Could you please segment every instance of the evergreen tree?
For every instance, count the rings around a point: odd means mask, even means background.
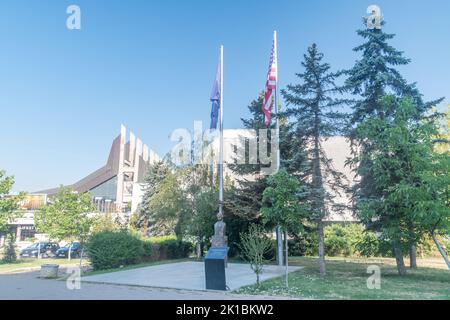
[[[144,185],[143,189],[144,193],[141,204],[139,206],[135,221],[134,220],[135,227],[141,230],[144,235],[148,235],[152,213],[151,206],[151,199],[155,194],[158,188],[164,180],[169,173],[170,169],[164,161],[158,161],[150,166],[144,178]]]
[[[397,50],[387,42],[395,37],[395,35],[386,33],[381,29],[367,29],[367,18],[363,18],[364,28],[356,32],[366,41],[361,45],[353,49],[356,52],[361,53],[361,59],[357,61],[352,69],[341,72],[347,76],[343,90],[357,97],[352,106],[352,115],[348,133],[352,143],[352,156],[361,158],[361,162],[357,163],[353,162],[353,168],[360,174],[359,179],[353,189],[353,201],[356,205],[356,212],[360,211],[360,203],[367,200],[376,199],[381,197],[374,187],[375,183],[375,177],[371,175],[369,169],[372,165],[370,158],[361,155],[373,152],[373,145],[370,139],[359,139],[354,135],[358,127],[366,118],[374,117],[382,119],[392,117],[395,111],[391,109],[387,110],[383,107],[381,98],[388,94],[392,94],[399,98],[408,98],[415,107],[415,111],[410,114],[412,120],[419,121],[431,107],[441,102],[443,99],[428,102],[424,102],[422,96],[414,83],[410,84],[400,74],[396,67],[409,64],[410,60],[404,57],[402,52]],[[413,245],[411,252],[414,257],[415,248]],[[382,26],[386,25],[383,20]]]
[[[344,88],[348,92],[359,97],[354,103],[351,123],[355,126],[366,118],[371,116],[386,117],[390,115],[387,111],[382,108],[380,98],[388,94],[393,94],[400,98],[409,98],[416,107],[416,111],[413,116],[418,120],[427,111],[432,107],[441,102],[443,99],[428,102],[424,102],[420,93],[417,88],[415,83],[409,84],[400,74],[396,67],[409,64],[411,60],[404,57],[402,52],[397,50],[388,44],[388,40],[394,39],[395,35],[386,33],[381,29],[371,29],[365,28],[357,31],[358,35],[364,38],[366,42],[352,50],[362,54],[361,60],[357,60],[353,68],[342,72],[347,77]],[[364,19],[364,25],[366,26],[368,20]],[[383,27],[386,22],[382,22]]]
[[[263,100],[263,93],[261,93],[258,98],[252,101],[248,107],[251,116],[246,119],[241,119],[245,129],[254,130],[256,135],[257,157],[256,163],[240,164],[229,166],[236,176],[236,181],[225,198],[225,220],[227,224],[228,234],[231,245],[230,251],[233,253],[240,248],[237,244],[240,242],[240,233],[246,231],[251,223],[261,223],[260,212],[262,205],[262,196],[264,191],[267,187],[267,176],[263,171],[269,169],[273,169],[277,163],[264,164],[268,159],[260,159],[260,139],[265,140],[261,143],[268,143],[263,152],[267,152],[273,160],[271,138],[271,130],[275,129],[275,125],[274,121],[268,128],[264,123],[265,117],[262,110]],[[280,142],[287,133],[285,121],[280,118]],[[285,157],[289,156],[288,149],[289,145],[280,144],[281,157]],[[261,137],[260,129],[268,130],[267,136]],[[249,160],[249,151],[246,147],[245,159]],[[241,145],[241,151],[246,145]]]
[[[235,173],[237,177],[235,185],[230,189],[230,195],[225,201],[229,212],[245,220],[253,221],[259,219],[259,214],[262,204],[262,195],[267,185],[265,177],[260,174],[262,167],[259,160],[257,164],[253,163],[230,165],[230,169]],[[251,117],[247,119],[241,118],[244,128],[256,131],[257,145],[259,149],[259,129],[268,129],[264,124],[264,115],[262,111],[263,98],[262,93],[258,98],[252,101],[248,107]],[[249,153],[247,148],[244,156],[248,160]],[[238,147],[242,149],[246,146],[242,145]]]
[[[337,110],[348,101],[335,98],[335,94],[341,91],[335,84],[337,74],[330,72],[330,65],[323,62],[323,54],[318,51],[316,43],[309,47],[302,63],[305,72],[296,74],[301,83],[293,85],[288,85],[286,90],[281,91],[287,104],[287,109],[282,115],[290,118],[292,124],[289,128],[290,133],[284,137],[290,139],[282,141],[282,145],[290,145],[290,158],[283,158],[283,166],[299,179],[308,187],[311,212],[310,219],[316,223],[319,240],[319,264],[321,276],[326,274],[323,225],[323,219],[331,209],[339,211],[341,209],[333,200],[333,196],[327,189],[338,193],[345,192],[346,185],[343,174],[335,170],[331,161],[325,153],[322,144],[323,139],[340,133],[345,123],[345,115]]]

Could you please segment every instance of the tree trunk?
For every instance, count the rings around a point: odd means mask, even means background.
[[[200,259],[204,257],[204,252],[205,244],[202,236],[199,236],[197,240],[197,258]]]
[[[281,227],[279,225],[276,229],[276,233],[277,249],[277,260],[278,266],[283,266],[284,262],[283,253],[283,243]]]
[[[289,257],[288,251],[289,247],[288,246],[288,234],[286,230],[285,230],[284,234],[285,240],[285,266],[286,264],[285,271],[285,281],[287,289],[289,286],[289,281],[288,277],[289,271],[289,266],[288,255]]]
[[[319,264],[320,274],[322,277],[327,275],[326,274],[325,254],[324,239],[324,229],[323,222],[321,219],[318,224],[318,241],[319,249]]]
[[[413,243],[410,247],[409,257],[410,259],[410,268],[413,269],[417,269],[417,249],[415,245]]]
[[[80,258],[79,266],[80,268],[80,273],[82,269],[82,263],[84,251],[84,247],[81,247]]]
[[[396,262],[399,275],[403,276],[407,274],[404,262],[403,253],[398,243],[399,242],[394,242],[393,248],[395,257],[396,258]]]
[[[71,254],[72,244],[70,244],[68,254],[68,261],[71,261]]]
[[[197,240],[197,258],[200,259],[202,258],[202,250],[201,237],[198,237]]]
[[[314,145],[312,165],[312,170],[313,174],[312,179],[312,183],[315,195],[313,194],[315,204],[314,208],[318,217],[318,240],[319,266],[320,274],[322,277],[326,276],[325,252],[324,237],[324,230],[323,219],[326,212],[325,199],[323,177],[321,167],[321,158],[320,151],[321,147],[320,142],[320,120],[321,122],[318,103],[315,108],[314,129]]]
[[[434,233],[432,233],[432,238],[436,245],[439,251],[446,263],[449,270],[450,270],[450,260],[445,251],[440,244],[436,237]]]

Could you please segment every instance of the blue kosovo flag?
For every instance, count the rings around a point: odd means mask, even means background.
[[[211,119],[210,129],[217,129],[218,120],[219,118],[219,114],[221,106],[220,107],[221,93],[221,62],[219,62],[213,87],[210,100],[212,101]]]

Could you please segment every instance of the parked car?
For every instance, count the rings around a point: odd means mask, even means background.
[[[74,242],[66,244],[64,247],[58,249],[55,253],[56,258],[68,258],[69,252],[69,248],[71,253],[71,258],[76,258],[80,257],[82,249],[80,242]]]
[[[59,246],[57,243],[49,242],[39,242],[33,244],[25,249],[21,250],[19,254],[21,258],[26,257],[32,257],[37,258],[39,253],[42,258],[45,258],[54,257],[56,252],[59,248]]]

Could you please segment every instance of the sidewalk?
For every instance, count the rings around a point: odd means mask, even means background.
[[[270,300],[277,299],[277,297],[235,295],[229,293],[167,289],[134,287],[119,285],[98,284],[88,283],[81,283],[81,290],[71,290],[67,289],[65,281],[55,280],[43,280],[38,278],[39,274],[37,271],[28,273],[0,275],[0,300],[237,300],[241,299],[248,300]]]

